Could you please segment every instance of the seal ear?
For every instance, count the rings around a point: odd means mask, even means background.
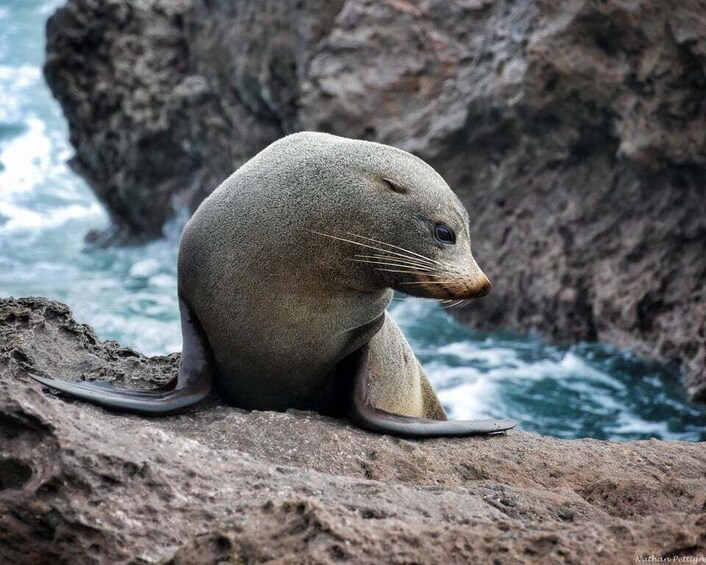
[[[401,194],[406,194],[409,190],[396,181],[388,178],[381,178],[385,184],[391,189],[395,192]]]

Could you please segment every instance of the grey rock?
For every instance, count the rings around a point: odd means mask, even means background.
[[[638,556],[702,556],[706,550],[705,483],[706,445],[680,442],[641,441],[624,443],[590,440],[559,440],[519,431],[491,437],[413,441],[369,434],[340,421],[305,412],[244,412],[212,400],[184,415],[150,419],[115,413],[52,395],[26,375],[31,372],[76,380],[99,378],[126,385],[158,386],[176,375],[177,355],[149,358],[111,342],[100,342],[89,327],[76,323],[65,305],[39,298],[0,299],[0,562],[7,563],[328,563],[346,561],[354,563],[581,563],[632,562]]]

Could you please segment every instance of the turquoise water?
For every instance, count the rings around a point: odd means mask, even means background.
[[[42,295],[68,303],[79,321],[91,324],[102,339],[114,339],[149,354],[167,353],[181,348],[176,297],[176,250],[180,221],[169,227],[164,239],[142,247],[99,249],[83,243],[87,231],[107,226],[107,216],[85,183],[64,165],[72,153],[65,122],[41,77],[44,21],[61,2],[57,0],[0,0],[0,247],[0,296]],[[676,372],[635,358],[630,353],[603,346],[580,344],[570,347],[555,347],[535,338],[501,334],[477,334],[458,324],[434,303],[410,299],[394,302],[391,309],[416,350],[450,415],[455,418],[514,417],[523,429],[569,438],[588,437],[622,440],[644,438],[706,440],[706,412],[687,404]]]

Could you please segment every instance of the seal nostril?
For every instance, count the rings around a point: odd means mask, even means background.
[[[0,459],[0,491],[13,488],[16,489],[21,488],[32,478],[32,469],[28,464],[18,459],[12,458]]]
[[[492,285],[489,279],[486,278],[484,282],[480,285],[474,295],[474,298],[478,298],[486,296],[489,294],[492,288]]]

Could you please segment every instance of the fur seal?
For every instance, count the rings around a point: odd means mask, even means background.
[[[466,435],[504,431],[515,426],[512,420],[449,421],[420,364],[393,318],[385,311],[395,290],[421,297],[461,300],[487,295],[491,285],[471,254],[468,213],[441,176],[420,158],[390,146],[314,132],[302,132],[279,139],[239,168],[204,200],[185,227],[179,244],[178,285],[183,341],[179,378],[169,391],[129,391],[98,382],[73,383],[34,376],[40,383],[100,405],[145,414],[171,414],[200,401],[214,388],[228,403],[247,409],[268,410],[305,409],[348,419],[367,430],[406,436]]]

